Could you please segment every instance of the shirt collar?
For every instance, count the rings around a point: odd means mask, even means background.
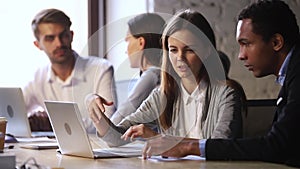
[[[286,76],[286,73],[290,58],[291,58],[292,52],[294,51],[295,45],[289,52],[282,65],[279,71],[278,76],[276,80],[276,82],[280,84],[282,87]]]
[[[84,80],[84,75],[82,67],[82,60],[80,56],[74,51],[73,50],[73,55],[75,58],[76,59],[74,69],[73,69],[71,74],[67,79],[65,82],[67,83],[71,83],[73,79],[74,80]],[[51,83],[55,81],[57,81],[57,77],[51,67],[51,64],[49,64],[47,70],[48,68],[47,76],[48,82]]]
[[[181,84],[182,96],[184,103],[184,104],[188,104],[192,101],[191,100],[199,101],[203,96],[204,98],[204,94],[207,86],[207,83],[203,81],[202,80],[199,84],[191,94],[188,93],[184,87],[182,83]]]

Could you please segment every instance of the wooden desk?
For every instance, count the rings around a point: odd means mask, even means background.
[[[280,165],[271,163],[257,162],[250,161],[244,162],[213,161],[176,161],[162,162],[147,160],[143,160],[139,158],[119,158],[97,159],[92,159],[77,157],[67,156],[58,154],[55,149],[45,150],[32,150],[21,148],[19,148],[18,144],[15,144],[15,148],[6,150],[4,153],[14,153],[16,156],[16,163],[18,167],[25,161],[31,157],[35,158],[38,164],[51,168],[60,167],[66,169],[96,169],[108,168],[113,169],[117,168],[126,169],[171,169],[179,168],[190,169],[251,169],[255,168],[274,169],[280,169],[291,168],[284,165]]]

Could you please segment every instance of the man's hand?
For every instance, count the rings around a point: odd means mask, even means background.
[[[52,129],[47,113],[44,111],[36,111],[38,112],[34,112],[30,113],[28,117],[30,126],[32,131],[52,131]]]
[[[189,155],[198,155],[200,156],[199,144],[199,140],[197,139],[186,138],[162,135],[158,135],[158,136],[148,140],[143,150],[143,158],[145,159],[149,158],[153,155],[160,155],[164,157],[183,157]]]

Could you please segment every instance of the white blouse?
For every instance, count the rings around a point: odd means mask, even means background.
[[[205,82],[201,82],[194,90],[191,94],[188,93],[182,84],[181,83],[182,104],[181,108],[183,113],[181,113],[183,120],[180,120],[184,123],[182,127],[183,133],[186,133],[186,137],[202,139],[203,138],[201,121],[203,108],[205,99],[205,93],[207,88],[207,84]]]

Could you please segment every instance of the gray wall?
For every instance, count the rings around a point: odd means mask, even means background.
[[[280,87],[275,82],[275,76],[270,76],[262,78],[255,78],[252,74],[252,72],[248,72],[243,66],[242,62],[237,59],[239,47],[235,39],[236,25],[236,16],[241,9],[245,6],[251,2],[251,0],[242,0],[240,1],[234,0],[170,0],[154,0],[155,3],[154,12],[173,14],[180,9],[184,9],[188,8],[196,10],[202,13],[208,20],[213,28],[215,32],[217,43],[217,48],[221,50],[227,54],[230,58],[231,62],[231,68],[229,74],[230,77],[235,79],[241,83],[245,90],[248,99],[272,98],[276,98]],[[296,15],[299,25],[300,17],[300,0],[285,0],[289,5]]]

